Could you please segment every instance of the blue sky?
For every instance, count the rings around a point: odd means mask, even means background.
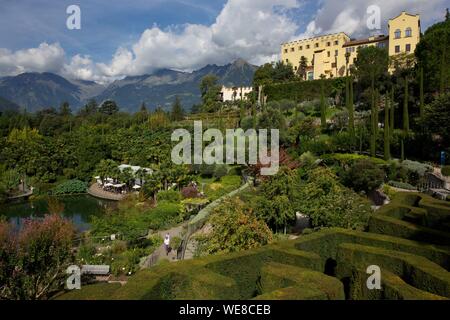
[[[329,32],[342,31],[356,37],[370,35],[364,27],[366,8],[373,3],[381,7],[383,29],[388,19],[404,10],[414,13],[420,13],[424,28],[443,18],[446,0],[264,0],[108,0],[0,0],[0,76],[17,74],[28,71],[47,71],[59,73],[68,77],[107,82],[124,76],[147,73],[159,68],[171,68],[183,70],[193,70],[209,63],[224,64],[238,58],[243,58],[256,64],[277,60],[280,42]],[[66,25],[66,8],[73,3],[81,7],[81,30],[67,30]]]
[[[91,0],[0,0],[0,36],[0,46],[13,50],[36,47],[43,42],[51,43],[59,42],[68,55],[83,54],[91,55],[96,60],[108,60],[119,46],[130,44],[137,40],[143,31],[154,24],[164,28],[168,26],[187,23],[212,24],[226,1],[221,0],[184,0],[180,1],[172,0],[159,0],[135,1],[111,0],[107,1]],[[82,30],[67,30],[66,25],[66,8],[73,4],[80,5],[82,16]]]

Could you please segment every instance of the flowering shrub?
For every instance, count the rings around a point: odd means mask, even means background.
[[[184,199],[185,198],[196,198],[201,196],[199,191],[197,185],[193,184],[189,184],[189,185],[183,188],[182,187],[181,193]]]

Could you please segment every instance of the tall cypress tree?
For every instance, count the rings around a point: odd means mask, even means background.
[[[321,122],[321,126],[322,130],[325,130],[326,128],[326,106],[325,102],[324,85],[324,78],[325,77],[321,76],[320,87],[320,93],[321,91],[320,98],[320,108]]]
[[[389,121],[390,107],[390,96],[389,98],[387,94],[385,97],[384,123],[384,159],[388,161],[391,157],[390,152],[390,132],[389,128],[390,126]]]
[[[420,115],[420,119],[423,120],[424,118],[424,71],[422,65],[419,70],[420,76]]]
[[[392,84],[390,95],[390,120],[390,134],[392,138],[393,134],[393,133],[395,129],[395,108],[394,91],[394,87]]]
[[[353,140],[355,136],[354,111],[354,105],[353,98],[354,100],[353,85],[353,77],[351,76],[349,80],[349,102],[348,106],[349,118],[349,125],[350,133]]]
[[[256,105],[254,104],[252,104],[252,128],[255,129],[256,129],[257,125],[257,114]]]
[[[372,79],[372,84],[371,89],[372,87],[371,94],[371,129],[370,148],[370,152],[372,157],[376,157],[376,135],[377,131],[376,118],[376,109],[375,104],[376,106],[375,98],[374,79]]]
[[[409,132],[409,111],[408,107],[409,97],[409,89],[408,76],[405,76],[404,95],[403,114],[403,128],[406,134],[407,133]]]

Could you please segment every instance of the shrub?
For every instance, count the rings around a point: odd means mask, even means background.
[[[157,207],[152,209],[147,212],[142,214],[141,218],[144,226],[150,229],[156,230],[168,227],[178,222],[179,212],[183,206],[181,204],[164,201],[160,201]]]
[[[181,193],[175,190],[169,190],[165,191],[160,191],[157,196],[158,200],[161,201],[166,201],[170,202],[177,203],[181,201],[182,197]]]
[[[450,177],[450,166],[443,166],[441,170],[442,174],[447,177]]]
[[[185,198],[196,198],[201,196],[201,195],[198,189],[197,185],[193,184],[189,184],[188,186],[182,188],[181,193],[184,199]]]
[[[220,180],[223,177],[227,175],[228,171],[227,165],[223,164],[224,165],[218,165],[215,167],[214,174],[214,178],[216,178],[216,180]]]
[[[78,180],[69,180],[60,184],[53,189],[52,192],[54,195],[73,194],[85,193],[87,189],[87,185],[85,182]]]
[[[213,213],[208,220],[212,227],[212,232],[202,241],[206,241],[205,252],[210,253],[231,252],[250,249],[272,242],[272,233],[265,223],[255,217],[250,208],[237,199],[228,200],[213,210]]]
[[[48,298],[51,293],[61,288],[66,277],[65,270],[73,261],[72,248],[72,240],[75,233],[73,224],[58,215],[48,215],[42,220],[27,220],[19,232],[13,232],[11,226],[6,222],[0,222],[0,299],[31,300]]]
[[[408,160],[405,160],[401,162],[401,166],[406,168],[408,170],[417,172],[420,176],[423,176],[425,173],[433,170],[433,167],[427,164],[422,163],[420,162]]]
[[[352,164],[349,170],[345,172],[343,176],[343,180],[345,185],[351,187],[356,191],[364,191],[367,193],[377,189],[384,181],[385,173],[380,167],[370,160],[359,160]]]
[[[394,181],[389,181],[388,184],[389,185],[393,187],[408,190],[416,190],[418,189],[410,184],[402,182]]]
[[[206,177],[209,178],[213,177],[215,170],[215,165],[202,164],[200,167],[200,174],[202,177]]]
[[[111,265],[111,273],[116,276],[123,275],[130,275],[134,273],[138,270],[138,266],[140,259],[143,254],[142,250],[136,249],[128,250],[117,256],[115,258]]]
[[[291,201],[295,201],[297,210],[298,211],[309,216],[313,227],[340,227],[352,229],[364,229],[367,225],[368,219],[371,212],[368,201],[351,190],[344,187],[338,182],[336,176],[332,173],[330,169],[319,167],[309,173],[306,181],[299,186]]]
[[[305,167],[312,167],[314,163],[315,163],[317,159],[314,154],[308,151],[302,154],[299,159],[302,166]]]

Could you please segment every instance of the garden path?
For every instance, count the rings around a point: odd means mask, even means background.
[[[164,244],[160,245],[150,256],[146,257],[143,263],[142,267],[147,268],[157,264],[158,263],[163,260],[167,260],[172,262],[177,260],[177,252],[176,248],[172,248],[172,249],[167,256],[165,249]],[[187,223],[182,224],[167,230],[158,231],[158,235],[163,238],[164,238],[167,233],[169,234],[171,239],[175,237],[182,238],[183,230]]]

